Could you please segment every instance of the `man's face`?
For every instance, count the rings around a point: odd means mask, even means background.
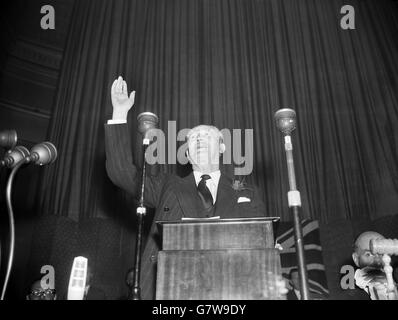
[[[368,249],[363,249],[359,248],[355,251],[358,255],[358,261],[359,267],[363,268],[364,267],[370,267],[379,268],[383,267],[381,256],[377,254],[372,254],[370,250]]]
[[[369,267],[379,268],[383,267],[382,257],[377,254],[372,254],[370,247],[370,240],[384,239],[383,236],[375,232],[368,231],[360,235],[356,241],[355,245],[356,247],[355,251],[353,254],[353,259],[356,265],[360,267],[360,268]]]
[[[211,165],[218,165],[221,150],[221,146],[219,133],[214,128],[206,126],[199,126],[189,133],[188,139],[188,143],[189,159],[191,163],[203,167]]]

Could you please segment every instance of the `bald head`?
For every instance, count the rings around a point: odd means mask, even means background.
[[[356,240],[354,246],[355,244],[355,250],[359,249],[364,250],[369,250],[370,252],[370,240],[377,239],[385,239],[385,237],[378,233],[373,231],[366,231],[359,235]]]
[[[377,268],[382,266],[382,261],[380,255],[373,255],[370,250],[370,241],[374,239],[385,239],[385,237],[378,233],[373,231],[366,231],[359,235],[355,241],[354,246],[354,252],[352,256],[355,264],[359,267],[375,267]]]
[[[204,132],[215,137],[216,138],[220,140],[220,142],[223,142],[223,135],[221,131],[216,127],[211,125],[199,125],[197,126],[192,128],[187,134],[187,138],[188,140],[193,136],[198,134],[202,132]]]
[[[36,280],[36,281],[32,283],[30,290],[42,290],[41,280]]]

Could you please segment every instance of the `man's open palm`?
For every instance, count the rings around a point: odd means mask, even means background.
[[[111,98],[114,111],[114,112],[123,113],[127,114],[127,113],[131,108],[134,105],[135,91],[132,91],[129,96],[127,86],[127,84],[120,75],[119,78],[114,81],[112,85],[111,92]]]

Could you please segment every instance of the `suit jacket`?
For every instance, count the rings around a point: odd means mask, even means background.
[[[205,213],[197,188],[193,173],[184,178],[171,174],[159,173],[155,175],[148,174],[146,179],[145,198],[145,205],[156,209],[154,218],[142,256],[141,290],[142,299],[154,299],[155,291],[157,254],[160,246],[157,230],[156,221],[178,220],[184,217],[205,217]],[[130,135],[127,124],[114,124],[105,126],[106,169],[108,174],[113,183],[136,197],[139,196],[141,174],[135,167],[131,151]],[[214,215],[223,218],[254,217],[265,216],[265,207],[258,194],[254,188],[246,186],[242,189],[236,191],[232,186],[232,179],[221,173],[217,191]],[[251,198],[251,202],[238,203],[239,197]]]

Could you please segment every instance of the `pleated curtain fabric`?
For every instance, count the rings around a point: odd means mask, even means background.
[[[349,1],[356,13],[355,30],[344,30],[340,27],[342,0],[180,0],[166,1],[144,0],[84,0],[75,2],[48,138],[58,147],[59,159],[45,170],[39,196],[41,212],[68,216],[78,221],[82,217],[112,216],[120,211],[120,205],[127,201],[107,177],[105,167],[103,124],[111,117],[110,87],[117,75],[123,75],[130,90],[136,90],[136,103],[128,118],[135,158],[141,160],[136,128],[136,117],[142,111],[152,111],[160,117],[159,127],[166,133],[166,151],[183,144],[176,141],[170,121],[175,121],[176,131],[202,124],[213,124],[221,129],[228,128],[243,145],[234,144],[237,155],[252,154],[252,174],[244,180],[258,185],[269,216],[281,216],[283,220],[291,220],[287,204],[288,181],[282,135],[276,128],[273,117],[278,108],[294,108],[297,114],[297,130],[293,132],[294,155],[298,187],[302,198],[302,216],[325,222],[336,219],[363,216],[373,218],[398,213],[398,81],[398,35],[397,2],[388,0]],[[169,164],[161,169],[168,172],[182,172],[183,165]],[[253,129],[252,143],[249,134],[245,129]],[[168,164],[174,157],[167,153]],[[228,173],[232,172],[230,166],[225,166]],[[238,165],[241,159],[232,157]]]

